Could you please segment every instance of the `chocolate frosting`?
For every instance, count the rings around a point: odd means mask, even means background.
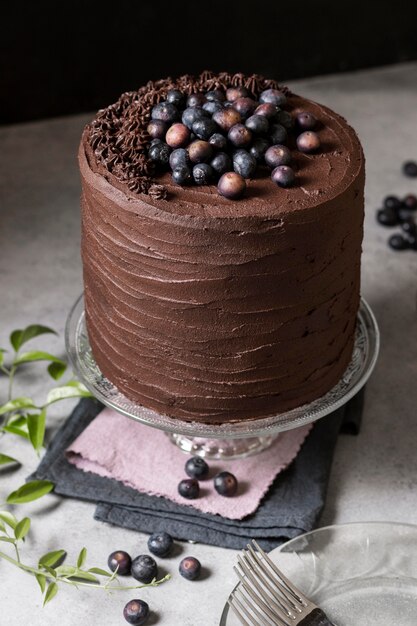
[[[87,327],[94,356],[104,375],[132,400],[174,418],[215,423],[268,416],[299,406],[326,393],[341,377],[351,358],[359,299],[364,179],[364,158],[357,136],[345,120],[325,107],[288,93],[288,109],[293,113],[306,108],[320,120],[321,153],[305,156],[294,149],[297,185],[290,189],[277,188],[267,175],[248,181],[248,197],[234,202],[218,195],[215,187],[175,187],[168,174],[155,177],[151,194],[138,193],[106,168],[91,146],[91,125],[86,128],[80,146],[79,159],[82,178],[82,247]]]

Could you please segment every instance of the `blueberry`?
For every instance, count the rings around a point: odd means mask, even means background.
[[[233,145],[237,148],[243,148],[247,147],[251,144],[252,138],[252,131],[244,125],[240,123],[231,127],[228,133],[228,138],[232,145]]]
[[[241,97],[233,102],[233,108],[238,111],[242,118],[242,119],[246,119],[248,117],[253,114],[258,105],[256,101],[251,98],[247,97]]]
[[[219,111],[218,111],[213,114],[213,119],[220,128],[225,131],[229,131],[232,126],[241,122],[242,119],[238,111],[233,108],[225,108]]]
[[[291,114],[286,111],[278,111],[277,115],[276,116],[276,121],[287,129],[291,129],[294,125],[294,121],[291,115]]]
[[[278,186],[283,187],[289,187],[293,185],[295,181],[295,174],[292,168],[287,165],[281,165],[272,170],[271,178]]]
[[[286,129],[280,124],[272,124],[269,135],[270,139],[273,144],[282,144],[286,142],[288,137]]]
[[[221,176],[217,187],[220,194],[229,199],[238,199],[243,195],[246,188],[246,183],[244,178],[240,174],[233,172],[227,172]]]
[[[266,117],[268,119],[272,119],[276,117],[278,110],[278,109],[274,104],[270,103],[263,103],[258,106],[255,110],[254,114],[257,115]]]
[[[171,551],[173,544],[173,538],[168,533],[164,532],[159,532],[151,535],[148,540],[148,548],[151,553],[157,556],[162,557],[167,557]]]
[[[394,234],[389,238],[388,243],[391,248],[395,250],[405,250],[411,247],[409,242],[400,234]]]
[[[412,211],[417,210],[417,197],[413,194],[409,194],[403,198],[402,203],[404,207]]]
[[[254,133],[260,135],[264,135],[268,133],[269,127],[269,123],[267,117],[260,115],[253,115],[247,118],[245,123],[246,127],[250,129]]]
[[[259,99],[259,103],[271,103],[277,106],[281,106],[285,104],[287,100],[285,95],[282,91],[275,89],[268,89],[261,92]]]
[[[270,145],[270,143],[267,139],[263,138],[257,138],[253,143],[249,151],[251,155],[255,158],[258,163],[264,162],[264,156],[266,151]]]
[[[197,163],[193,168],[192,172],[194,180],[197,185],[208,185],[212,182],[215,175],[213,168],[209,164],[205,163]]]
[[[227,101],[232,102],[236,101],[238,98],[247,97],[249,96],[249,93],[247,89],[243,87],[231,87],[226,90],[226,97]]]
[[[179,116],[178,110],[174,104],[165,102],[163,102],[154,106],[151,113],[151,118],[154,120],[159,120],[170,123],[176,122]]]
[[[201,565],[198,559],[194,557],[191,556],[183,558],[179,565],[179,571],[181,575],[188,580],[192,581],[197,579],[200,575],[201,571]]]
[[[225,471],[216,475],[214,479],[214,487],[217,492],[221,495],[226,497],[230,497],[234,496],[237,492],[238,488],[238,482],[235,476],[229,472]]]
[[[147,603],[139,599],[135,599],[128,602],[125,606],[123,612],[124,617],[126,621],[134,626],[140,626],[145,623],[149,615],[149,607]]]
[[[220,133],[215,133],[209,138],[209,142],[215,149],[220,150],[224,150],[227,146],[227,140],[225,136]]]
[[[233,155],[233,167],[235,172],[240,175],[244,178],[249,178],[253,177],[256,171],[257,163],[255,158],[248,152],[245,150],[241,149],[236,151]]]
[[[109,569],[113,572],[117,570],[117,575],[129,575],[131,570],[131,565],[132,561],[130,556],[127,552],[120,550],[110,553],[108,560],[108,565]]]
[[[297,146],[300,151],[306,153],[310,153],[314,152],[318,150],[320,146],[320,140],[318,136],[315,132],[311,131],[306,131],[302,133],[297,137]]]
[[[209,466],[203,458],[199,457],[193,457],[188,459],[185,465],[185,472],[189,477],[199,479],[203,479],[207,477],[209,473]]]
[[[313,130],[317,124],[317,120],[313,114],[307,111],[303,111],[296,116],[296,121],[298,128],[304,131],[307,130]]]
[[[131,575],[137,580],[145,584],[149,584],[153,579],[157,577],[157,565],[155,561],[151,556],[147,555],[138,555],[132,562],[131,571]]]
[[[218,128],[216,123],[212,119],[208,118],[207,119],[203,119],[195,121],[192,126],[193,133],[200,139],[207,140],[215,133]]]
[[[171,168],[174,169],[181,166],[185,166],[189,165],[190,161],[188,151],[183,148],[179,148],[172,151],[169,158],[169,163]]]
[[[275,168],[281,165],[288,165],[291,161],[291,153],[289,149],[285,146],[281,145],[273,145],[266,150],[265,155],[265,160],[266,164],[272,168]]]
[[[212,146],[206,141],[200,140],[194,140],[188,147],[188,152],[190,159],[193,163],[198,163],[205,162],[209,161],[212,156],[213,150]]]
[[[411,218],[409,218],[409,219],[402,222],[401,225],[402,230],[409,235],[413,237],[417,237],[417,225],[415,221]]]
[[[205,96],[207,101],[221,102],[225,102],[224,101],[226,97],[223,91],[219,89],[213,89],[215,90],[208,91]]]
[[[397,196],[390,195],[385,197],[383,203],[384,207],[388,209],[397,210],[401,207],[402,203],[401,202]]]
[[[218,152],[215,156],[210,163],[211,166],[218,176],[220,176],[226,172],[232,170],[232,161],[229,155],[223,152]]]
[[[166,98],[166,102],[173,104],[178,107],[183,107],[185,102],[185,95],[180,91],[176,89],[171,89],[173,90],[168,91]]]
[[[379,223],[384,226],[393,226],[398,224],[398,218],[396,213],[393,209],[389,208],[385,208],[383,209],[379,209],[377,212],[376,218]]]
[[[202,119],[208,118],[209,116],[208,112],[203,110],[204,109],[197,107],[192,108],[188,108],[183,111],[182,116],[182,123],[186,126],[191,130],[193,125],[195,121]]]
[[[161,120],[151,120],[147,127],[147,131],[152,138],[164,139],[168,128],[168,123]]]
[[[166,142],[170,147],[175,148],[185,147],[188,143],[190,138],[190,130],[184,124],[180,123],[174,123],[168,130],[166,134]]]
[[[168,145],[163,142],[155,144],[150,147],[148,153],[149,158],[153,161],[161,165],[166,165],[169,163],[170,149]]]
[[[187,97],[186,104],[187,107],[200,107],[206,102],[206,98],[204,94],[200,93],[194,93],[196,94],[191,94]]]
[[[411,177],[417,177],[417,162],[413,161],[408,161],[403,164],[403,172],[406,176]]]
[[[155,139],[152,139],[150,143],[150,147],[151,147],[158,144],[163,143],[161,139],[157,138],[153,138]]]
[[[174,168],[172,172],[172,178],[175,183],[182,186],[191,183],[193,179],[191,169],[186,165],[181,165]]]
[[[212,115],[216,112],[222,110],[224,107],[222,103],[215,101],[209,101],[204,104],[202,108],[211,115]]]
[[[178,485],[178,493],[183,497],[187,499],[194,499],[198,498],[199,494],[199,484],[197,480],[189,478],[191,479],[183,479]]]
[[[399,221],[400,222],[409,221],[407,220],[412,219],[413,215],[413,211],[402,206],[395,212]]]

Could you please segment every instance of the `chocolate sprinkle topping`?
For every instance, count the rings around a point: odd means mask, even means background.
[[[118,182],[126,185],[131,192],[147,194],[157,199],[166,199],[167,191],[164,186],[154,184],[152,177],[154,169],[153,163],[147,158],[147,150],[151,139],[146,129],[154,106],[165,99],[168,91],[172,89],[178,89],[186,95],[220,88],[224,90],[232,86],[246,87],[256,99],[264,89],[274,88],[282,90],[286,94],[290,94],[288,88],[281,86],[278,82],[255,74],[248,76],[241,73],[232,74],[224,72],[217,74],[210,71],[204,71],[197,77],[185,74],[177,79],[168,78],[156,81],[150,81],[138,90],[124,93],[117,102],[98,112],[95,119],[87,128],[87,140],[96,161],[116,178]]]

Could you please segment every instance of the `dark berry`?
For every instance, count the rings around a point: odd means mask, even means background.
[[[178,107],[183,107],[185,102],[185,95],[180,91],[175,89],[171,89],[173,90],[168,91],[166,98],[166,102],[173,104]]]
[[[403,172],[406,176],[411,177],[417,177],[417,162],[413,161],[408,161],[403,164]]]
[[[267,139],[261,138],[257,138],[253,143],[249,151],[251,155],[255,158],[258,163],[264,162],[264,156],[266,151],[270,145],[270,143]]]
[[[181,575],[188,580],[196,580],[200,576],[201,570],[201,565],[198,559],[190,556],[183,558],[179,565],[179,571]]]
[[[147,127],[147,131],[152,138],[164,139],[168,128],[168,123],[161,120],[151,120]]]
[[[398,218],[396,212],[390,208],[378,209],[376,216],[377,220],[381,225],[386,226],[393,226],[398,224]]]
[[[271,103],[277,106],[281,106],[285,104],[287,99],[285,95],[282,91],[275,89],[268,89],[261,92],[259,99],[260,103]]]
[[[211,160],[210,164],[214,171],[220,176],[226,172],[232,170],[232,161],[229,155],[223,152],[218,152],[215,157]]]
[[[200,139],[207,140],[215,133],[218,128],[216,123],[212,119],[208,118],[207,119],[203,119],[195,121],[192,126],[193,133]]]
[[[252,132],[242,124],[236,124],[231,127],[228,133],[228,138],[232,145],[238,148],[243,148],[247,147],[251,144],[252,138]]]
[[[212,115],[216,112],[221,110],[224,108],[222,103],[215,101],[209,101],[204,104],[202,108],[211,115]]]
[[[201,108],[197,107],[188,108],[183,111],[182,116],[182,123],[186,126],[191,130],[194,123],[198,120],[204,119],[209,117],[209,113]]]
[[[227,144],[227,140],[225,136],[220,133],[215,133],[209,138],[209,142],[215,149],[219,150],[223,150],[226,148]]]
[[[144,625],[149,615],[149,607],[147,603],[139,599],[135,599],[128,602],[125,606],[123,612],[124,617],[126,621],[134,626],[139,626]]]
[[[151,553],[157,556],[162,557],[167,557],[171,551],[173,544],[173,538],[168,533],[164,532],[159,532],[151,535],[148,540],[148,548]]]
[[[400,234],[394,234],[389,238],[388,243],[391,248],[395,250],[405,250],[409,248],[410,246],[409,242]]]
[[[282,165],[277,167],[272,171],[271,178],[278,186],[283,187],[289,187],[293,185],[295,181],[295,174],[292,168],[287,165]]]
[[[397,210],[403,205],[397,196],[390,195],[385,197],[383,203],[384,207],[388,209]]]
[[[203,458],[199,457],[193,457],[188,459],[185,465],[185,472],[189,477],[199,479],[203,479],[207,477],[209,473],[209,466]]]
[[[226,97],[227,101],[231,102],[235,102],[238,98],[248,97],[249,93],[247,89],[243,87],[231,87],[226,90]]]
[[[278,111],[277,106],[271,103],[263,103],[258,106],[255,110],[254,114],[257,115],[266,117],[268,119],[274,119],[277,114]]]
[[[402,230],[413,237],[416,237],[417,233],[417,225],[415,221],[411,218],[409,218],[409,219],[402,222],[401,225]]]
[[[124,551],[120,550],[111,553],[108,558],[108,565],[109,569],[113,572],[117,570],[117,575],[129,575],[131,570],[131,565],[132,561],[130,555]]]
[[[304,131],[314,129],[317,123],[317,120],[313,114],[307,111],[303,111],[296,116],[296,121],[298,128]]]
[[[408,209],[402,206],[395,212],[400,223],[401,222],[408,221],[408,220],[413,218],[414,211]]]
[[[229,199],[237,199],[241,197],[244,193],[246,188],[246,182],[242,176],[235,172],[227,172],[221,176],[217,187],[220,194]]]
[[[168,123],[172,123],[178,120],[179,115],[178,110],[174,104],[165,102],[163,102],[154,106],[151,113],[151,118],[154,120],[161,120]]]
[[[277,115],[276,116],[276,121],[287,129],[291,129],[294,125],[294,121],[291,115],[291,114],[286,111],[278,111]]]
[[[413,211],[417,209],[417,197],[413,194],[407,194],[409,195],[405,196],[402,202],[403,206],[408,209]]]
[[[306,131],[302,133],[297,137],[297,146],[300,151],[306,153],[311,153],[317,151],[320,147],[320,140],[318,136],[315,132],[311,131]]]
[[[248,117],[253,114],[258,105],[256,101],[251,98],[247,97],[241,97],[233,102],[233,108],[238,111],[242,118],[242,119],[246,119]]]
[[[275,168],[281,165],[288,165],[291,161],[291,153],[289,149],[285,146],[281,145],[273,145],[268,148],[265,153],[265,161],[268,166],[272,168]]]
[[[233,155],[233,167],[235,172],[240,175],[244,178],[249,178],[253,177],[256,171],[257,165],[257,161],[248,151],[241,149],[236,151]]]
[[[272,124],[269,134],[269,137],[273,145],[274,144],[282,144],[286,142],[288,137],[286,129],[280,124]]]
[[[184,148],[179,148],[172,151],[169,158],[169,164],[172,169],[174,169],[178,167],[183,166],[189,165],[190,161],[188,151]]]
[[[196,163],[207,162],[212,157],[213,149],[211,145],[207,141],[199,140],[195,140],[187,147],[190,159],[192,163]]]
[[[223,91],[219,89],[213,89],[215,90],[208,91],[205,95],[207,101],[209,101],[224,102],[224,101],[226,97]]]
[[[168,145],[163,142],[155,144],[150,147],[148,153],[149,158],[153,161],[159,164],[164,166],[169,163],[170,149]]]
[[[187,97],[186,104],[187,107],[200,107],[206,102],[206,98],[204,94],[198,93],[194,93],[196,94],[191,94]]]
[[[205,163],[199,163],[194,165],[192,173],[194,180],[197,185],[209,185],[213,180],[215,175],[213,168],[209,164]]]
[[[184,124],[180,123],[174,123],[168,130],[166,134],[166,142],[170,147],[175,148],[180,148],[185,146],[188,144],[190,137],[190,130]]]
[[[195,499],[199,497],[199,484],[197,480],[189,478],[191,479],[183,479],[178,485],[178,493],[183,497],[187,499]]]
[[[152,139],[150,143],[150,147],[151,147],[157,144],[163,143],[161,139],[157,138],[153,138],[155,139]]]
[[[192,182],[193,178],[192,176],[192,172],[189,166],[185,165],[181,165],[174,168],[172,172],[172,178],[175,183],[179,185],[183,186]]]
[[[155,561],[151,556],[147,555],[139,555],[132,561],[131,570],[131,575],[137,580],[143,583],[148,584],[155,578],[157,577],[157,565]]]
[[[246,120],[245,125],[249,129],[254,133],[260,135],[264,135],[268,133],[269,127],[269,122],[266,116],[258,115],[252,115]]]
[[[217,492],[221,495],[226,497],[230,497],[234,496],[237,492],[238,488],[238,482],[235,476],[229,472],[225,471],[216,475],[214,479],[214,487]]]
[[[218,111],[213,114],[213,119],[219,127],[225,131],[229,131],[232,126],[241,122],[241,117],[238,111],[233,108],[225,108],[219,111]]]

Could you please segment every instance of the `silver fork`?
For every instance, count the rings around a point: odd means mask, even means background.
[[[234,568],[241,583],[232,593],[227,602],[244,626],[335,626],[328,619],[324,612],[291,583],[259,546],[256,541],[252,541],[238,558],[238,565]]]

